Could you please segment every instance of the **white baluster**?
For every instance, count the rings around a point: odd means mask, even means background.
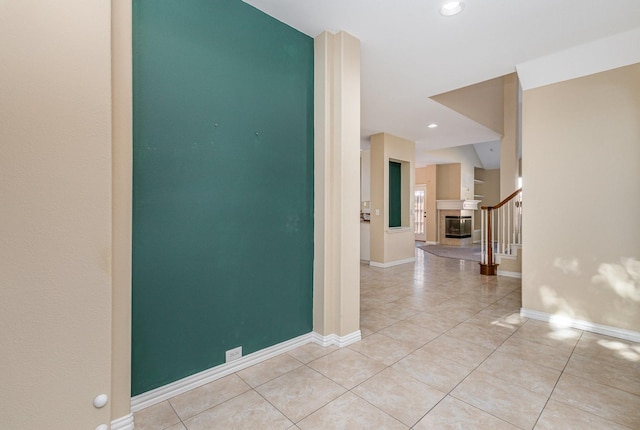
[[[507,206],[507,251],[511,256],[512,252],[512,230],[511,226],[512,214],[512,202],[510,202]]]
[[[497,211],[493,210],[492,211],[492,221],[491,238],[491,242],[490,246],[491,246],[493,252],[497,251],[497,247],[496,247],[495,251],[493,247],[496,242],[497,233],[496,231],[497,219],[498,221]]]
[[[518,234],[519,234],[519,243],[522,243],[522,235],[521,237],[522,231],[522,192],[520,192],[519,199],[520,204],[519,207],[519,216],[520,222],[519,226],[520,226]]]
[[[485,215],[485,210],[481,209],[480,214],[481,212],[481,244],[480,242],[481,250],[481,262],[482,264],[486,264],[486,252],[484,244],[484,235],[486,234]]]
[[[498,222],[496,226],[498,230],[498,253],[503,253],[503,246],[504,234],[502,230],[503,226],[503,207],[501,207],[498,211]]]

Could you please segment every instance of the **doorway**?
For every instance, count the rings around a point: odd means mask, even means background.
[[[414,198],[414,228],[415,240],[418,241],[426,242],[426,185],[423,184],[419,185],[415,185]]]

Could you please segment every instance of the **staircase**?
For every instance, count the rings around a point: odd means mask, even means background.
[[[522,187],[495,206],[481,206],[481,251],[480,274],[492,276],[497,274],[516,277],[521,277],[522,220]],[[499,265],[503,266],[498,270]]]

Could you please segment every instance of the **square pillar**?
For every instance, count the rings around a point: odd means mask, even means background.
[[[337,344],[346,344],[360,339],[359,323],[360,275],[359,225],[360,195],[360,45],[359,40],[344,32],[336,34],[325,32],[315,38],[315,129],[314,236],[314,331],[325,337],[333,335],[338,337]]]

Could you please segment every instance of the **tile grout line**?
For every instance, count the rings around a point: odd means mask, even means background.
[[[175,414],[178,418],[183,427],[188,430],[186,425],[182,419],[173,406],[173,405],[169,400],[171,399],[166,399],[167,402],[172,409]],[[176,424],[172,424],[174,425],[167,426],[165,430],[171,427]]]
[[[301,362],[301,366],[305,366],[314,372],[319,374],[340,386],[346,391],[333,399],[325,403],[296,422],[295,422],[276,406],[263,396],[257,389],[261,386],[299,368],[293,369],[254,387],[247,383],[238,373],[234,373],[240,380],[249,387],[246,391],[230,398],[216,405],[206,409],[193,416],[195,416],[209,410],[217,407],[248,392],[253,391],[276,410],[280,413],[296,426],[300,422],[338,398],[344,395],[348,392],[365,401],[365,402],[395,421],[405,425],[403,422],[371,403],[366,399],[354,392],[355,389],[390,368],[395,364],[429,344],[441,338],[452,330],[480,314],[483,311],[499,302],[518,289],[514,288],[510,291],[503,294],[490,303],[478,302],[483,305],[480,309],[472,309],[476,311],[464,319],[456,321],[456,324],[440,332],[436,336],[421,344],[409,348],[405,354],[397,359],[392,363],[388,365],[380,362],[359,351],[351,349],[351,351],[355,352],[362,356],[375,361],[384,365],[384,367],[353,387],[348,389],[335,381],[309,366],[310,363],[327,355],[325,354],[312,360],[308,363]],[[412,425],[407,426],[412,428],[416,425],[445,398],[450,395],[452,391],[472,373],[476,371],[501,345],[513,336],[515,330],[497,346],[493,350],[490,354],[486,357],[476,366],[468,374],[437,402],[419,419]],[[407,320],[416,315],[423,313],[427,315],[434,315],[429,312],[430,309],[418,309],[410,308],[415,312],[409,315],[399,319],[389,318],[395,322],[376,331],[371,331],[370,335],[375,334],[380,334],[394,342],[403,343],[402,339],[396,339],[381,332],[387,328],[396,324]],[[415,295],[408,292],[392,300],[386,301],[382,304],[373,307],[366,311],[373,311],[377,306],[381,307],[391,304],[399,305],[396,302],[405,298],[411,297]],[[447,302],[454,302],[462,297],[460,293],[454,296],[448,297],[428,308],[441,305]],[[404,283],[399,281],[391,285],[380,285],[374,288],[379,291],[396,286],[400,286]],[[406,374],[409,378],[433,389],[430,385],[415,379],[412,375]],[[178,417],[183,426],[184,422],[177,413],[170,402],[169,402],[174,412]],[[459,280],[450,280],[458,284]],[[371,296],[375,299],[375,294]],[[422,327],[418,323],[417,327]],[[470,404],[471,407],[478,408]],[[416,279],[415,275],[411,278]],[[478,409],[486,413],[488,412]],[[494,418],[498,419],[503,420],[497,417]]]
[[[498,348],[514,335],[517,329],[506,338],[486,357],[452,388],[445,395],[442,399],[441,399],[418,420],[414,426],[418,424],[423,419],[440,403],[447,397],[449,396],[470,406],[494,417],[504,422],[514,425],[516,425],[494,415],[488,411],[486,411],[468,403],[467,402],[452,395],[452,392],[470,376],[474,372],[492,355],[496,352]],[[441,337],[450,331],[482,312],[481,310],[467,319],[459,323],[455,326],[443,332],[438,336],[427,343],[427,344]],[[501,300],[500,298],[493,303],[486,306],[483,310]],[[414,380],[417,380],[410,375]]]
[[[578,343],[584,334],[584,331],[581,331],[581,334],[568,357],[566,362],[557,379],[549,395],[534,424],[533,429],[537,425],[549,402],[559,382],[562,377],[571,357],[575,351],[577,347]]]
[[[516,329],[506,338],[486,357],[475,367],[447,393],[433,406],[415,423],[410,427],[412,428],[428,415],[442,400],[449,396],[465,403],[472,407],[490,415],[504,422],[514,425],[514,424],[507,421],[466,402],[452,395],[453,390],[463,382],[474,372],[492,355],[497,351],[500,346],[513,336],[518,329]],[[403,357],[397,360],[389,367],[398,362],[437,339],[438,339],[457,327],[473,318],[489,307],[495,304],[517,290],[515,287],[514,289],[492,302],[487,304],[481,309],[456,325],[442,332],[437,336]],[[411,375],[407,374],[411,379],[426,385],[436,390],[438,389],[418,380]],[[445,300],[435,306],[437,306],[450,300],[454,300],[457,296]],[[409,317],[392,324],[392,325],[410,318]],[[378,333],[386,328],[384,328],[372,334]],[[424,313],[428,313],[427,311],[423,311]]]

